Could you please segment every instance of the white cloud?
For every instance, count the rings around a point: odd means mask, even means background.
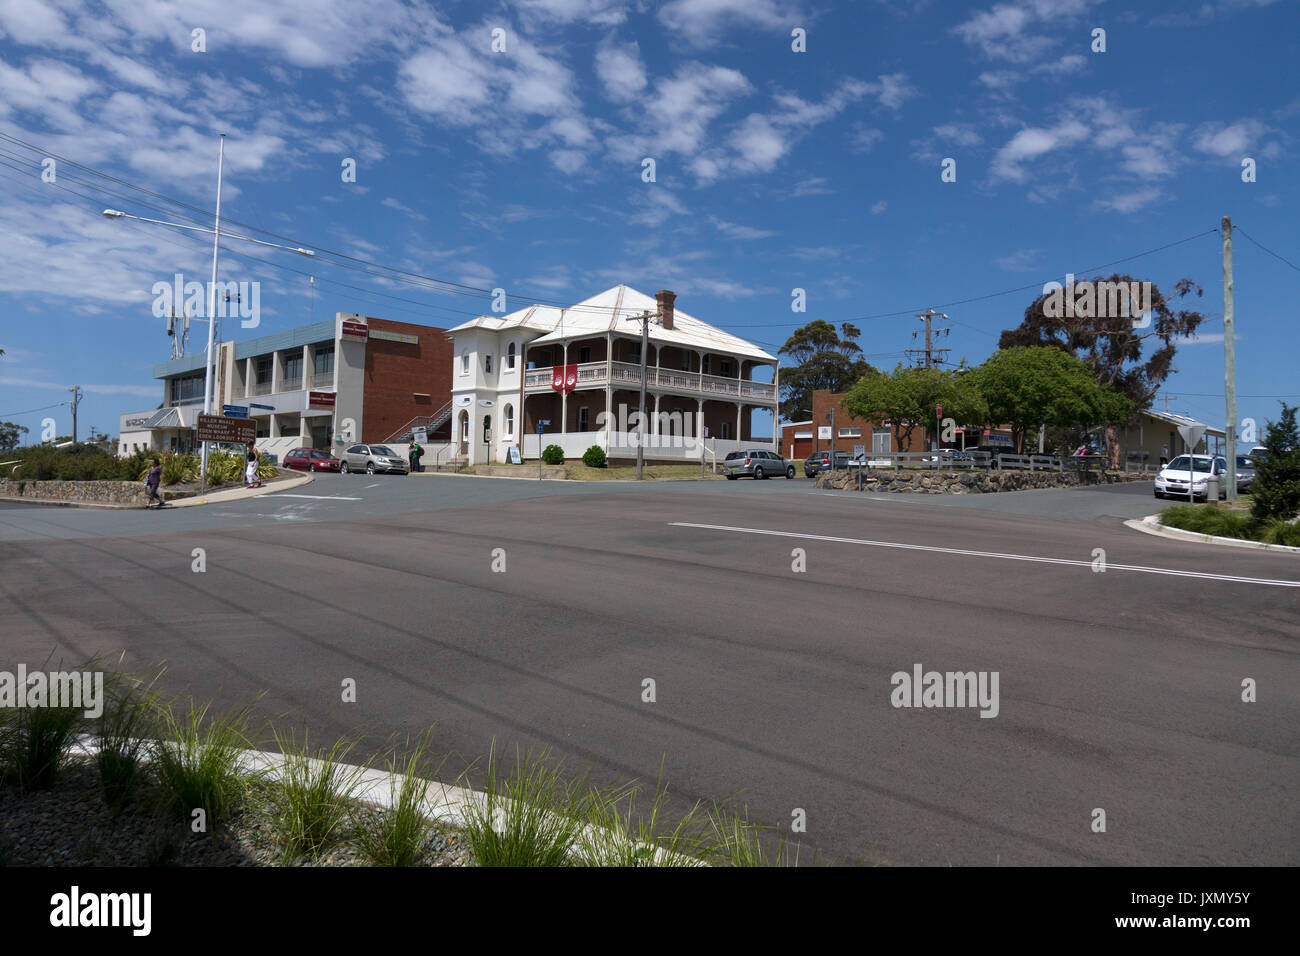
[[[874,146],[885,138],[885,134],[879,129],[864,127],[860,124],[856,124],[854,129],[849,138],[850,146],[855,152],[867,153],[871,151]]]
[[[581,21],[603,26],[618,25],[626,20],[629,4],[626,0],[514,0],[523,13],[536,15],[539,19],[557,21],[563,23]]]
[[[768,238],[777,234],[776,232],[733,223],[722,220],[715,216],[710,216],[709,220],[719,232],[728,238],[736,240],[750,240]]]
[[[945,143],[963,147],[972,147],[978,145],[982,142],[982,138],[972,125],[964,123],[953,122],[934,127],[933,134]]]
[[[636,189],[633,194],[632,203],[634,210],[628,218],[629,224],[655,227],[662,225],[673,215],[687,215],[687,209],[674,193],[665,187],[657,184],[647,184],[644,188]]]
[[[1041,250],[1035,249],[1020,249],[994,260],[996,264],[1002,270],[1012,272],[1022,272],[1027,271],[1035,267],[1041,255]]]
[[[997,3],[988,10],[977,13],[951,30],[966,43],[978,49],[988,58],[1024,64],[1034,61],[1046,61],[1051,48],[1057,45],[1063,22],[1071,20],[1087,10],[1093,0],[1017,0],[1013,2]],[[1034,33],[1034,29],[1042,29],[1043,35]]]
[[[783,29],[787,35],[792,28],[798,25],[799,14],[790,5],[771,0],[670,0],[659,9],[659,18],[664,25],[697,46],[704,46],[716,40],[725,27],[733,25],[748,26],[765,29]]]
[[[1097,201],[1097,206],[1122,214],[1129,214],[1164,198],[1163,192],[1157,187],[1143,187],[1124,193],[1118,194],[1107,199]]]
[[[832,190],[827,187],[828,180],[824,177],[814,177],[800,182],[796,184],[792,194],[793,198],[799,198],[807,196],[831,194]]]
[[[638,43],[633,42],[625,44],[606,44],[598,48],[595,59],[595,69],[607,97],[619,103],[631,100],[643,92],[647,85],[646,69],[641,59]]]
[[[879,215],[886,211],[888,204],[886,200],[880,200],[873,204],[870,210],[872,215]]]
[[[1198,128],[1194,136],[1193,145],[1198,151],[1221,158],[1239,160],[1249,152],[1253,146],[1257,146],[1265,133],[1265,128],[1262,123],[1254,120],[1242,120],[1231,124],[1207,123]]]

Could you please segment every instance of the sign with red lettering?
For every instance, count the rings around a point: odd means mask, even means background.
[[[315,391],[308,391],[307,408],[333,408],[335,405],[335,393],[331,392]]]
[[[341,325],[341,336],[345,338],[359,339],[364,340],[368,338],[368,326],[363,323],[348,321],[343,321]]]

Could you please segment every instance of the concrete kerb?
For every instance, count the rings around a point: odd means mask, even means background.
[[[481,814],[486,809],[487,793],[430,780],[426,798],[422,805],[423,814],[432,822],[443,823],[463,829],[467,823],[466,806],[475,806]],[[356,800],[385,809],[391,809],[394,794],[400,793],[405,776],[374,768],[342,763],[334,763],[344,778],[356,773]],[[264,773],[269,780],[278,781],[284,776],[286,757],[280,753],[251,750],[240,754],[240,767],[248,771]],[[79,733],[70,750],[91,758],[96,756],[100,748],[93,735]],[[655,860],[664,860],[671,855],[662,848],[656,848]],[[314,769],[322,766],[324,762],[314,758],[305,758]],[[589,825],[583,829],[589,834],[602,832],[600,828]],[[501,808],[508,808],[513,801],[501,797]],[[699,861],[699,866],[709,866],[705,861]],[[577,852],[577,846],[571,846],[571,852]]]
[[[276,479],[269,483],[265,483],[259,488],[250,488],[243,486],[216,491],[201,497],[197,496],[174,500],[167,503],[167,508],[190,507],[208,504],[224,503],[293,489],[312,482],[315,477],[310,474],[305,474],[286,479]]]
[[[1161,524],[1158,515],[1150,515],[1140,519],[1131,519],[1124,521],[1125,526],[1141,532],[1171,539],[1228,546],[1232,547],[1283,552],[1300,553],[1300,547],[1286,546],[1212,535],[1167,527]]]

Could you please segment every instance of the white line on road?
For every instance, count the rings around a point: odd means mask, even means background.
[[[1094,562],[1089,561],[939,547],[922,545],[749,528],[680,522],[669,522],[670,526],[774,536],[907,550],[985,557],[1091,568]],[[1300,587],[1300,581],[1254,578],[1182,570],[1106,563],[1106,571],[1118,570],[1189,577],[1198,579],[1288,587]]]
[[[368,485],[362,490],[369,489],[380,486],[379,485],[379,483],[373,483],[375,484]]]
[[[275,496],[277,498],[292,498],[318,500],[335,500],[358,501],[365,499],[357,497],[313,495],[307,495],[282,493]]]

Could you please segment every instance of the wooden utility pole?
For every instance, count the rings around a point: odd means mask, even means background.
[[[79,386],[74,385],[68,389],[73,396],[70,402],[72,423],[72,440],[75,445],[77,439],[77,411],[78,405],[81,399],[81,390]]]
[[[947,335],[951,330],[947,328],[932,329],[932,320],[937,317],[948,318],[944,313],[936,312],[928,306],[925,313],[916,314],[917,318],[925,324],[925,349],[905,349],[906,354],[924,354],[923,367],[930,368],[942,363],[942,359],[933,359],[933,353],[948,353],[951,349],[937,349],[933,347],[933,337],[937,334]],[[914,340],[918,333],[913,331]]]
[[[1236,471],[1236,430],[1237,416],[1235,382],[1234,313],[1234,293],[1232,263],[1232,229],[1230,217],[1224,216],[1222,220],[1223,262],[1225,373],[1227,460],[1226,495],[1228,502],[1235,501],[1237,494]]]

